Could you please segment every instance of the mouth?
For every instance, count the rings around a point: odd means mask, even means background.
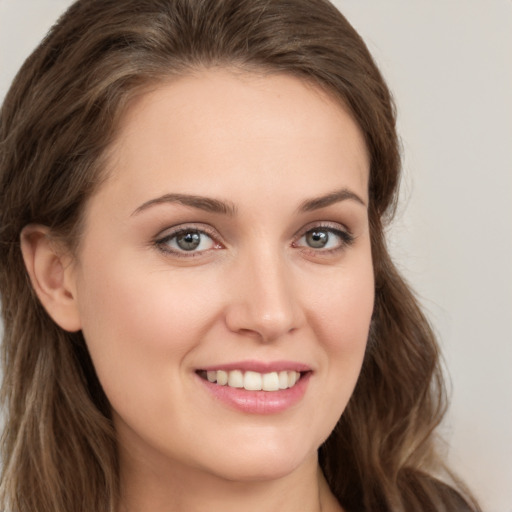
[[[295,387],[298,383],[308,372],[301,372],[293,370],[274,371],[266,373],[262,373],[254,371],[244,371],[237,368],[232,370],[199,370],[196,372],[202,379],[219,386],[224,386],[237,389],[244,389],[248,391],[261,391],[272,392],[281,391]]]
[[[215,367],[204,367],[195,371],[199,381],[204,384],[204,388],[216,401],[245,414],[261,414],[266,415],[284,412],[293,408],[301,402],[307,391],[314,370],[307,365],[295,362],[285,361],[276,361],[268,363],[257,361],[243,361],[230,363]]]

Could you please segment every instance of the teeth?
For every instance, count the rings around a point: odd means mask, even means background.
[[[287,389],[290,385],[290,379],[288,375],[289,372],[285,371],[281,371],[280,373],[279,371],[279,388],[282,389]]]
[[[228,375],[228,386],[235,388],[243,388],[244,386],[244,381],[243,374],[242,372],[238,370],[233,370],[235,371],[230,371]]]
[[[279,390],[279,378],[277,372],[272,372],[263,375],[263,382],[262,389],[268,391],[274,391]]]
[[[219,385],[227,385],[234,388],[242,388],[253,391],[255,390],[272,391],[282,390],[290,388],[294,386],[300,378],[300,373],[295,371],[290,371],[272,372],[264,374],[252,371],[246,371],[245,373],[240,370],[233,370],[228,372],[221,370],[216,371],[207,371],[206,376],[207,380],[212,383],[216,383]]]
[[[217,373],[216,383],[220,385],[226,385],[228,382],[228,373],[220,370],[220,371],[215,372]]]
[[[259,373],[251,371],[247,371],[244,375],[244,385],[243,387],[247,390],[262,390],[262,375]]]

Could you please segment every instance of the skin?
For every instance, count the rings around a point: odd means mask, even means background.
[[[330,434],[350,398],[362,364],[374,301],[374,286],[367,211],[369,162],[362,134],[342,105],[317,88],[291,77],[212,68],[166,83],[141,96],[129,107],[109,156],[109,178],[88,202],[81,246],[72,262],[54,252],[53,260],[38,227],[26,231],[23,244],[27,265],[36,284],[43,299],[50,313],[65,329],[82,329],[100,380],[111,403],[120,449],[122,511],[136,512],[205,511],[327,511],[341,510],[318,469],[317,449]],[[276,414],[252,414],[236,410],[213,398],[196,373],[199,368],[247,360],[266,361],[287,360],[307,364],[311,370],[306,392],[296,405]],[[205,196],[225,203],[227,212],[211,212],[193,205],[161,199],[166,193]],[[175,227],[202,230],[200,251],[180,251],[172,235]],[[305,234],[316,227],[329,237],[328,249],[309,246]],[[335,199],[314,205],[310,200],[344,190]],[[335,232],[350,233],[351,244]]]

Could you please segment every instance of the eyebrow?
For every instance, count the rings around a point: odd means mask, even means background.
[[[132,216],[138,214],[152,206],[169,203],[176,203],[191,207],[212,213],[222,214],[232,216],[236,215],[237,209],[233,203],[203,196],[172,193],[174,194],[165,194],[159,197],[147,201],[137,208],[132,214]],[[353,200],[366,207],[366,203],[356,194],[348,189],[345,188],[314,198],[306,200],[299,206],[298,212],[309,212],[324,208],[336,203],[347,200]]]
[[[202,196],[185,194],[166,194],[150,200],[144,203],[135,210],[132,215],[138,214],[152,206],[167,203],[176,203],[213,213],[226,214],[224,215],[234,216],[236,212],[236,206],[232,203]]]
[[[309,212],[324,208],[336,203],[347,200],[354,200],[367,208],[365,201],[355,193],[346,188],[342,189],[338,190],[319,197],[306,200],[300,205],[298,211],[301,212]]]

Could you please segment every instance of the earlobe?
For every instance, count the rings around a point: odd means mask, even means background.
[[[22,253],[25,265],[35,292],[47,312],[60,327],[67,331],[73,332],[81,329],[80,317],[75,293],[72,260],[68,252],[60,249],[58,244],[49,236],[49,227],[31,224],[25,227],[22,231],[20,239]]]

